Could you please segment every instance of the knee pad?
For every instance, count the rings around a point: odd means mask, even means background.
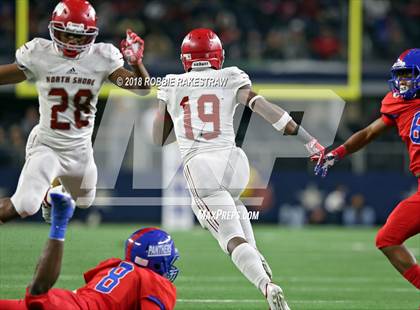
[[[37,213],[41,206],[42,198],[43,197],[35,197],[41,195],[30,195],[30,193],[26,194],[28,195],[15,195],[11,197],[11,200],[14,207],[17,213],[23,218],[34,215],[36,213]]]
[[[89,208],[93,203],[95,199],[96,193],[96,189],[93,189],[86,192],[86,193],[80,196],[75,198],[76,205],[78,208],[85,209]]]
[[[200,217],[207,214],[205,220],[199,219],[200,223],[208,229],[217,240],[223,251],[228,254],[227,245],[230,240],[235,237],[240,237],[246,240],[240,221],[240,216],[236,208],[235,202],[229,193],[224,190],[220,190],[209,195],[201,197],[194,195],[195,205],[194,211],[198,211],[197,217]]]

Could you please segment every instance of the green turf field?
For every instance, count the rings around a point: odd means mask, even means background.
[[[309,309],[317,310],[340,309],[376,309],[417,310],[420,304],[420,294],[393,270],[381,253],[374,248],[375,229],[316,228],[300,230],[287,230],[272,226],[256,226],[257,240],[260,248],[268,260],[274,272],[275,279],[284,289],[292,310]],[[214,309],[223,310],[236,309],[268,309],[265,301],[255,288],[244,279],[231,262],[219,249],[217,244],[206,231],[198,228],[190,232],[172,233],[182,258],[177,264],[182,271],[175,283],[178,289],[178,300],[176,310]],[[122,256],[123,240],[138,226],[131,225],[104,225],[99,228],[89,228],[73,224],[68,231],[65,252],[65,258],[61,276],[56,286],[73,289],[82,285],[82,272],[94,266],[101,260],[113,256]],[[48,225],[21,224],[0,226],[0,298],[17,298],[23,296],[26,284],[30,281],[36,261],[48,234]],[[420,236],[410,240],[408,244],[418,257],[420,253]]]

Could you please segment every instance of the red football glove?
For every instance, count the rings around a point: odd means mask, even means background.
[[[136,65],[142,63],[144,48],[144,41],[135,33],[131,29],[127,29],[127,35],[126,39],[121,41],[121,51],[124,57],[128,64],[132,65]]]
[[[320,165],[324,159],[325,153],[325,147],[322,146],[317,140],[318,139],[313,138],[312,140],[305,144],[305,148],[306,148],[310,156],[310,160],[313,161],[317,161],[317,162],[316,166]]]
[[[312,140],[305,144],[305,148],[306,148],[310,156],[311,161],[315,161],[319,160],[319,157],[323,157],[325,152],[325,147],[322,146],[317,140],[318,139],[313,138]]]
[[[319,175],[323,177],[327,175],[329,168],[330,168],[337,162],[343,158],[347,154],[347,150],[345,149],[344,145],[342,145],[328,153],[324,156],[325,155],[316,157],[316,155],[311,157],[311,160],[316,161],[317,161],[317,163],[314,169],[315,175]]]

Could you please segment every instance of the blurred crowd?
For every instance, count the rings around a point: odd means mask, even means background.
[[[8,115],[3,114],[0,120],[0,167],[20,167],[24,164],[26,142],[31,130],[39,122],[39,114],[37,109],[31,106],[25,110],[23,117]]]
[[[350,195],[348,189],[343,185],[338,185],[332,192],[325,193],[319,189],[317,185],[313,183],[309,183],[306,187],[297,193],[299,205],[284,204],[280,209],[279,214],[279,222],[291,226],[302,226],[305,224],[324,224],[354,226],[373,226],[377,221],[375,209],[367,204],[365,200],[365,196],[361,193],[353,193]]]
[[[160,0],[147,1],[139,0],[111,1],[107,0],[91,0],[99,17],[100,39],[118,44],[127,27],[131,27],[145,38],[148,63],[172,60],[178,57],[180,43],[184,35],[194,27],[212,27],[220,36],[230,59],[250,61],[259,61],[265,59],[310,59],[343,60],[347,59],[346,50],[347,41],[348,1],[322,0],[267,0],[257,1],[237,0],[227,1],[217,0],[207,1],[189,0],[185,1],[175,0],[166,1]],[[393,59],[402,51],[420,40],[420,28],[418,22],[420,15],[420,0],[393,1],[389,0],[363,0],[363,37],[364,55],[366,59]],[[0,37],[0,57],[10,57],[14,50],[14,0],[0,1]],[[53,8],[58,1],[40,1],[30,0],[30,36],[49,37],[47,26]]]

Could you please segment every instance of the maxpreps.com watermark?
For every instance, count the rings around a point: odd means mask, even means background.
[[[230,220],[234,219],[245,220],[258,220],[260,212],[258,211],[249,211],[245,213],[240,213],[236,211],[232,211],[220,210],[220,209],[216,211],[205,211],[199,210],[197,217],[200,220],[208,220],[212,219],[217,220]]]
[[[139,77],[127,77],[125,78],[121,77],[117,78],[117,85],[121,87],[132,88],[140,87],[144,86],[171,87],[190,87],[213,88],[222,88],[227,87],[228,82],[228,78],[194,77],[182,78],[173,76],[175,77],[149,77],[145,78]]]

